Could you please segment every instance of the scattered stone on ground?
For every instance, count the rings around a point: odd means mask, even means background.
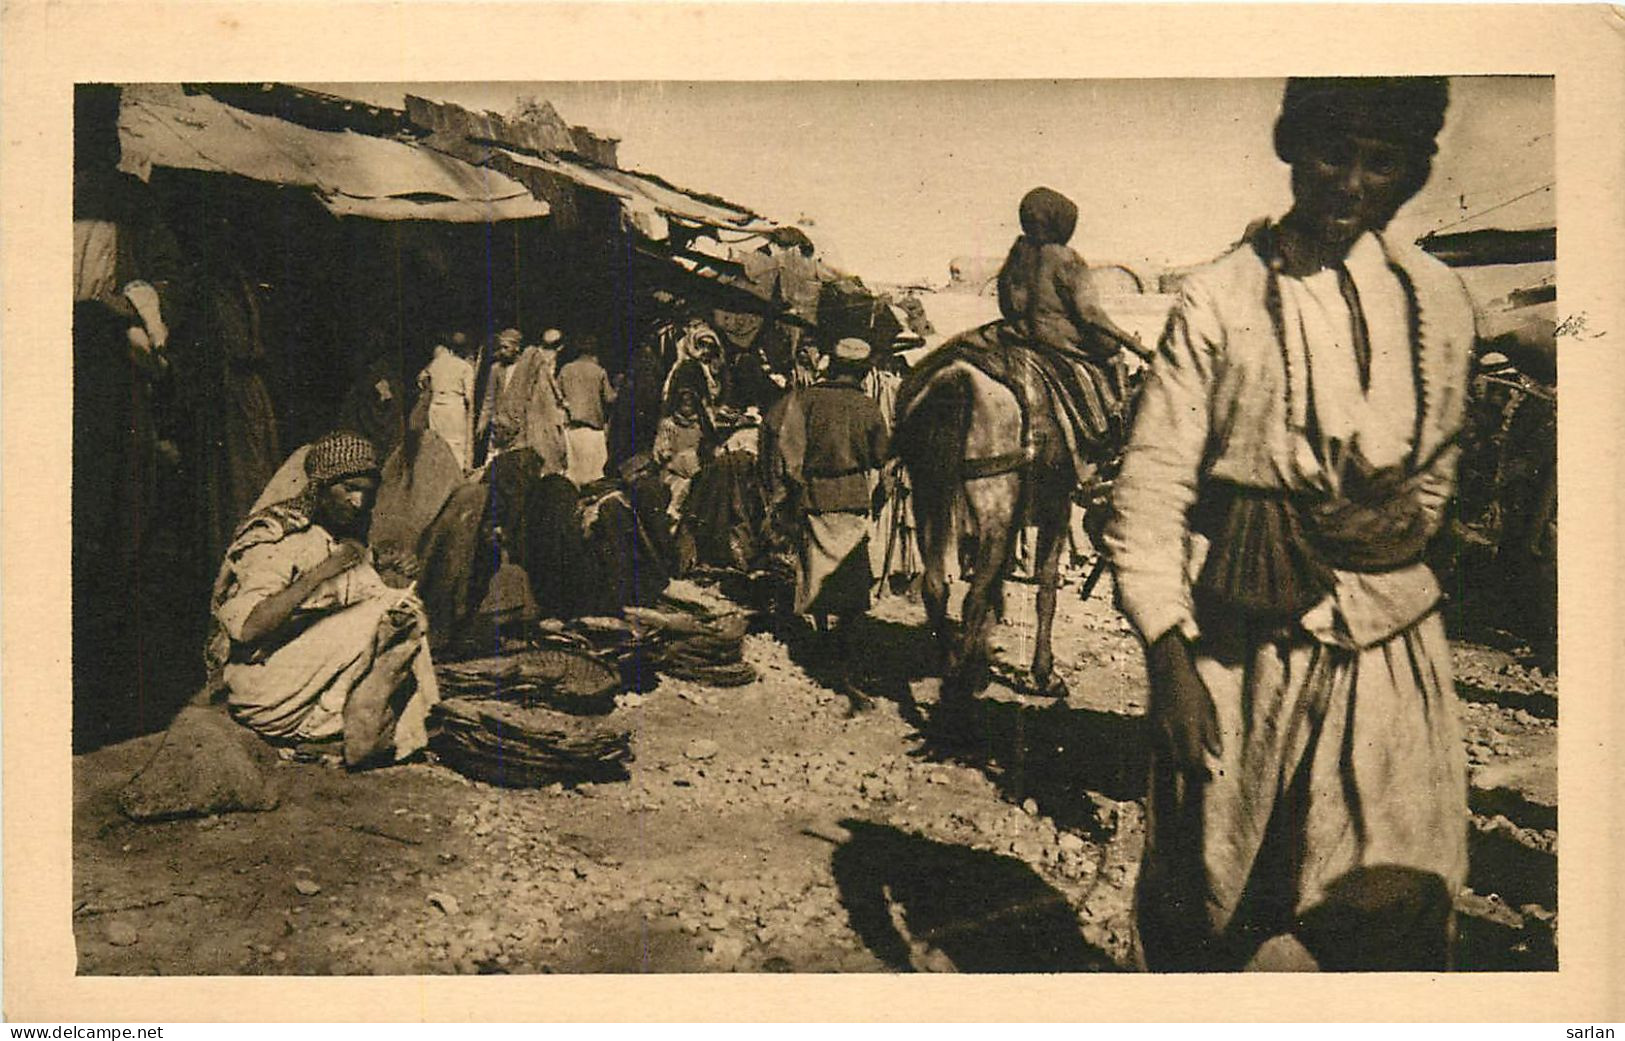
[[[945,743],[928,722],[937,692],[918,602],[883,599],[867,625],[854,680],[878,699],[877,710],[853,718],[798,634],[750,633],[743,654],[761,678],[741,688],[713,689],[670,677],[635,701],[623,697],[611,718],[634,735],[628,781],[512,791],[470,780],[432,761],[354,774],[272,756],[254,766],[283,797],[277,812],[248,815],[201,809],[203,820],[137,824],[120,812],[124,782],[145,765],[163,740],[158,734],[75,757],[75,924],[81,974],[402,974],[582,972],[1080,971],[1132,968],[1132,894],[1144,833],[1138,718],[1145,703],[1140,649],[1102,587],[1087,604],[1063,591],[1054,648],[1071,697],[1057,704],[996,685],[977,703],[985,715],[971,745]],[[1472,878],[1461,899],[1461,968],[1548,969],[1556,965],[1556,784],[1555,681],[1486,646],[1455,645],[1472,782]],[[1030,625],[998,625],[994,640],[1001,660],[1019,664],[1031,648]],[[242,732],[187,721],[243,751]],[[715,592],[683,583],[682,597],[723,608]]]

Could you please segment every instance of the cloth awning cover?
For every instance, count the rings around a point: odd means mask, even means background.
[[[1419,239],[1417,244],[1449,266],[1513,265],[1556,261],[1557,252],[1557,232],[1555,227],[1514,230],[1487,228],[1462,232],[1434,233]]]
[[[313,130],[288,121],[235,109],[208,95],[189,94],[176,85],[125,85],[119,120],[121,170],[146,180],[153,166],[232,174],[260,181],[308,188],[335,215],[380,219],[480,223],[547,216],[550,208],[520,183],[504,175],[410,143],[354,133]]]
[[[495,150],[508,161],[564,177],[588,189],[618,198],[632,225],[644,237],[654,241],[665,241],[670,235],[670,221],[747,234],[762,234],[777,226],[749,211],[723,205],[693,196],[643,174],[587,164],[552,154],[531,155],[500,147]]]

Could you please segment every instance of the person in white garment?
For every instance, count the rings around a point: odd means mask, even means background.
[[[443,337],[436,343],[431,360],[418,377],[419,392],[428,397],[427,418],[428,429],[446,441],[465,473],[472,467],[475,384],[475,371],[472,363],[454,348],[466,345],[466,337],[460,344],[452,337]]]
[[[1449,967],[1455,898],[1467,869],[1465,762],[1437,581],[1422,557],[1453,493],[1475,319],[1455,274],[1384,228],[1428,178],[1449,95],[1442,78],[1290,80],[1274,136],[1276,152],[1291,167],[1292,207],[1279,221],[1256,222],[1233,250],[1186,276],[1149,374],[1114,496],[1107,537],[1122,607],[1147,644],[1152,747],[1147,840],[1137,891],[1137,944],[1146,968],[1159,971],[1442,969]]]
[[[211,601],[214,628],[207,652],[212,681],[225,687],[232,717],[270,740],[288,743],[341,742],[345,762],[354,768],[408,758],[427,746],[426,716],[438,696],[427,640],[427,620],[421,603],[412,591],[388,587],[376,571],[366,541],[379,471],[373,447],[363,436],[337,431],[313,442],[305,456],[306,487],[294,497],[256,511],[239,528],[221,566]]]
[[[588,332],[575,337],[573,357],[558,370],[557,382],[565,404],[570,461],[567,476],[579,489],[603,478],[608,459],[606,431],[616,392],[598,357],[600,348],[597,338]]]

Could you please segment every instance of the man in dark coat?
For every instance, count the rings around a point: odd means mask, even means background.
[[[155,682],[161,656],[154,654],[144,607],[154,591],[153,568],[142,568],[165,504],[157,493],[160,448],[154,406],[154,394],[171,387],[168,354],[171,328],[184,321],[186,272],[180,249],[148,185],[116,169],[120,156],[117,126],[120,98],[118,89],[82,84],[75,92],[72,246],[73,250],[71,568],[76,736],[87,747],[112,732],[115,717],[132,712],[138,725],[147,725],[145,700],[134,695]]]
[[[609,437],[609,456],[611,468],[618,468],[640,452],[647,452],[652,448],[662,409],[662,389],[666,375],[652,341],[646,339],[640,341],[633,351],[628,363],[624,379],[616,398],[610,420]]]
[[[844,672],[849,656],[848,636],[852,621],[869,609],[872,580],[868,548],[871,502],[876,476],[887,455],[886,425],[875,403],[861,386],[871,350],[869,343],[851,337],[836,343],[828,376],[815,385],[794,392],[787,401],[776,444],[787,478],[798,486],[800,507],[795,614],[812,615],[820,632],[829,632],[831,616],[836,620],[833,651]],[[867,699],[843,682],[854,712],[867,707]]]

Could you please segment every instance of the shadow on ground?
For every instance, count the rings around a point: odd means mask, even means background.
[[[826,639],[799,619],[781,628],[776,634],[785,644],[790,658],[818,684],[838,691],[845,682],[864,696],[896,702],[903,718],[917,728],[926,724],[913,698],[911,684],[932,674],[937,647],[926,628],[863,616],[855,619],[847,642],[850,652],[843,660],[831,639]]]
[[[1098,832],[1091,792],[1119,802],[1144,799],[1148,759],[1144,720],[1141,716],[1074,707],[1060,701],[1041,706],[983,695],[961,710],[938,710],[920,731],[922,756],[939,761],[951,761],[981,769],[996,783],[1005,799],[1018,805],[1030,798],[1060,828]]]
[[[1062,894],[1046,883],[1031,867],[1012,857],[939,842],[884,825],[850,819],[841,821],[852,837],[832,854],[833,873],[853,928],[874,955],[895,971],[911,971],[940,967],[943,956],[960,972],[1076,972],[1116,970],[1109,956],[1083,939],[1076,914]]]
[[[1447,630],[1453,639],[1469,641],[1510,654],[1521,665],[1555,673],[1557,666],[1557,642],[1555,570],[1543,574],[1513,573],[1495,559],[1450,560],[1436,566],[1442,586],[1449,592],[1442,609]]]
[[[1476,916],[1462,914],[1457,916],[1457,934],[1454,955],[1454,968],[1461,972],[1506,972],[1521,971],[1552,972],[1559,968],[1555,933],[1549,925],[1535,922],[1516,927]]]

